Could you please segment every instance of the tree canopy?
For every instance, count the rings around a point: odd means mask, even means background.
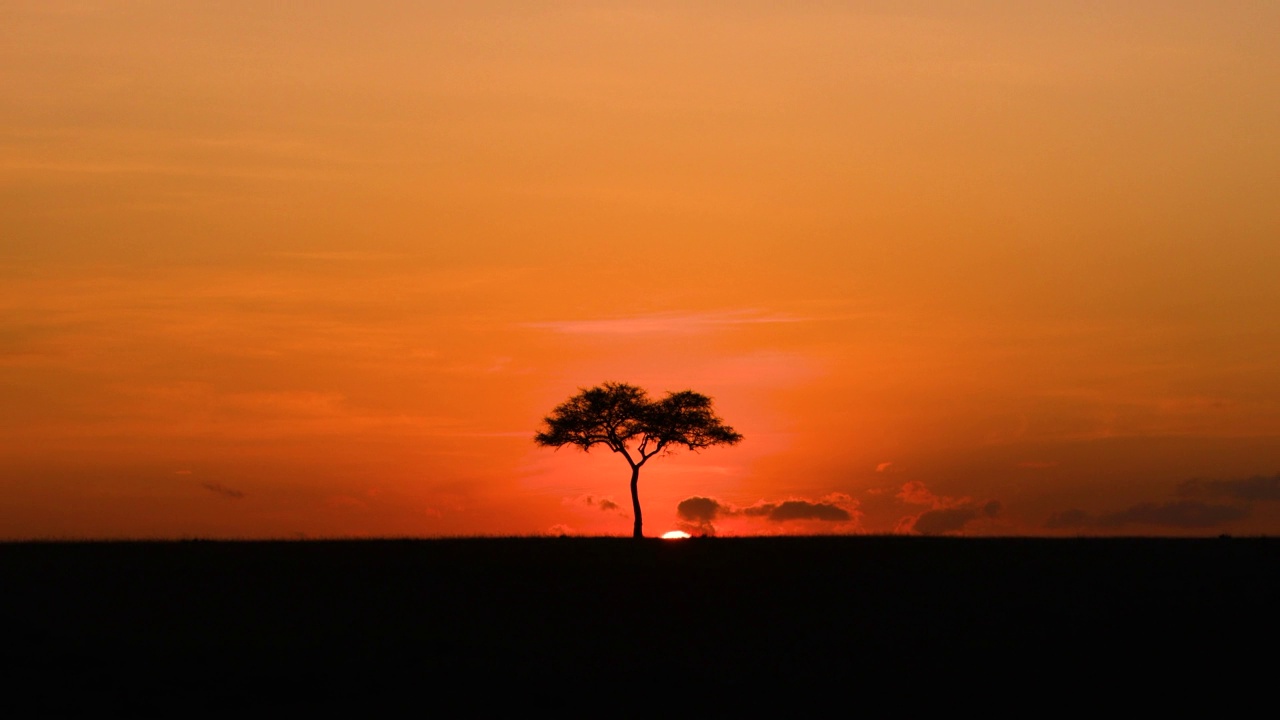
[[[634,537],[642,537],[642,521],[637,486],[639,470],[650,458],[682,447],[695,451],[716,445],[733,445],[743,437],[722,421],[713,410],[711,398],[689,390],[669,393],[659,400],[651,400],[642,388],[624,383],[607,382],[599,386],[583,390],[555,408],[543,421],[545,428],[534,437],[537,445],[555,447],[574,445],[586,451],[600,444],[622,455],[632,469],[631,490],[635,520]]]

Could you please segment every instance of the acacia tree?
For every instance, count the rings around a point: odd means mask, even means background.
[[[585,389],[558,406],[543,421],[545,429],[534,436],[538,445],[558,448],[567,445],[574,445],[586,452],[598,444],[624,456],[631,469],[630,486],[634,517],[633,537],[642,538],[642,516],[638,493],[639,469],[652,457],[683,447],[693,451],[716,445],[733,445],[743,438],[714,413],[710,397],[688,390],[670,393],[660,400],[650,400],[643,389],[629,384],[607,382],[600,386]]]

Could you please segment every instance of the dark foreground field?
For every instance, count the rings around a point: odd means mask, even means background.
[[[512,702],[538,708],[606,702],[602,716],[650,705],[712,707],[756,702],[860,703],[876,698],[906,706],[945,699],[959,706],[987,706],[1014,689],[1036,693],[1037,705],[1091,705],[1119,693],[1137,703],[1144,694],[1242,698],[1270,688],[1280,631],[1280,541],[1268,539],[981,540],[855,537],[843,538],[702,539],[679,542],[620,539],[482,539],[407,541],[92,543],[0,544],[0,632],[6,664],[4,701],[36,700],[42,709],[125,707],[182,714],[191,709],[367,707],[500,709]],[[1259,670],[1266,685],[1250,685]]]

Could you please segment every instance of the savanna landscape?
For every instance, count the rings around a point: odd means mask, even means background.
[[[1256,676],[1278,631],[1274,608],[1280,593],[1274,539],[981,539],[874,536],[664,540],[621,538],[494,538],[350,541],[25,543],[0,546],[8,702],[34,701],[44,713],[122,709],[143,712],[333,711],[436,711],[473,716],[524,708],[601,708],[629,716],[678,706],[688,712],[742,707],[781,708],[816,702],[906,702],[927,709],[1004,682],[1035,701],[1080,711],[1105,703],[1153,708],[1205,702],[1240,709],[1265,700],[1267,684]]]
[[[0,3],[0,645],[5,716],[229,713],[691,715],[1153,714],[1266,712],[1277,625],[1280,468],[1280,4],[1250,0],[736,2],[314,0],[310,3],[12,0]]]

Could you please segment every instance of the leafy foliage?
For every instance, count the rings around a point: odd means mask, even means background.
[[[557,407],[544,419],[545,429],[534,437],[538,445],[556,447],[575,445],[586,451],[599,444],[624,455],[633,468],[637,468],[653,456],[681,447],[694,451],[719,444],[733,445],[743,438],[714,413],[710,397],[688,390],[670,393],[660,400],[651,400],[643,389],[629,384],[611,382],[582,391]]]

